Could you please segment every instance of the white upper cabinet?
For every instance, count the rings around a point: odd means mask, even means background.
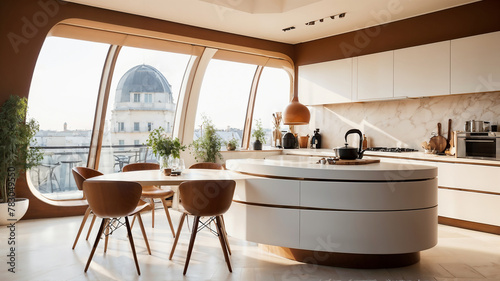
[[[338,103],[352,102],[352,83],[353,61],[352,57],[347,59],[343,59],[308,65],[303,66],[299,66],[298,73],[299,78],[298,83],[298,87],[299,101],[306,105],[314,105]]]
[[[402,49],[394,50],[394,97],[418,97],[450,94],[450,41],[441,42]]]
[[[389,51],[357,57],[357,100],[361,101],[368,100],[379,100],[394,98],[394,69],[393,65],[394,61],[394,51]]]
[[[486,34],[457,39],[451,41],[451,93],[455,94],[481,92],[496,91],[500,90],[500,31]]]

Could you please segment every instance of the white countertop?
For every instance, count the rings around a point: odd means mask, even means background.
[[[366,156],[408,159],[427,161],[440,162],[458,163],[467,164],[484,165],[493,166],[500,166],[500,161],[475,159],[457,158],[454,156],[448,156],[433,154],[427,154],[423,152],[400,152],[402,153],[387,152],[367,151],[363,154]],[[289,155],[318,156],[323,157],[329,157],[334,156],[332,149],[284,149],[282,154]]]
[[[304,157],[292,155],[283,155],[270,157],[266,159],[232,159],[226,161],[226,167],[231,170],[261,176],[280,177],[301,179],[322,180],[355,181],[400,181],[429,179],[437,177],[437,168],[430,166],[384,162],[361,165],[340,165],[318,164],[316,163],[321,157]]]

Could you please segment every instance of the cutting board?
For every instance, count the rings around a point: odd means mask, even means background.
[[[362,159],[348,160],[344,160],[340,159],[342,160],[337,160],[335,163],[335,165],[361,165],[374,163],[378,163],[381,161],[378,159]]]

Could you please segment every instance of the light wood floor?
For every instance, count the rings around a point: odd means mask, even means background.
[[[82,217],[30,220],[22,221],[16,224],[15,240],[16,244],[16,273],[11,273],[6,270],[10,267],[7,263],[9,229],[5,227],[0,228],[0,280],[172,280],[251,280],[259,281],[274,280],[279,281],[332,280],[422,280],[500,280],[500,236],[439,225],[439,242],[436,247],[422,252],[420,263],[407,267],[390,269],[370,270],[351,269],[317,266],[290,261],[264,252],[254,243],[231,238],[233,273],[228,272],[218,239],[207,231],[200,232],[196,242],[187,275],[183,277],[182,273],[189,237],[189,230],[184,226],[173,260],[169,262],[168,257],[173,240],[165,216],[160,208],[157,212],[155,229],[151,228],[151,213],[143,215],[153,255],[148,255],[138,226],[135,224],[133,233],[142,274],[138,276],[135,269],[125,229],[120,229],[111,236],[108,252],[103,254],[103,243],[100,243],[88,272],[83,272],[98,226],[96,225],[89,241],[80,240],[75,250],[70,249]],[[178,222],[180,216],[177,212],[171,211],[174,223]]]

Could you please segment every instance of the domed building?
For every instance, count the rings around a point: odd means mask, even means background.
[[[142,64],[134,67],[127,71],[121,78],[117,86],[113,108],[111,112],[110,128],[112,133],[112,145],[140,145],[145,143],[150,131],[162,126],[169,134],[172,129],[176,105],[173,100],[172,90],[171,86],[165,77],[155,68],[149,65]]]

